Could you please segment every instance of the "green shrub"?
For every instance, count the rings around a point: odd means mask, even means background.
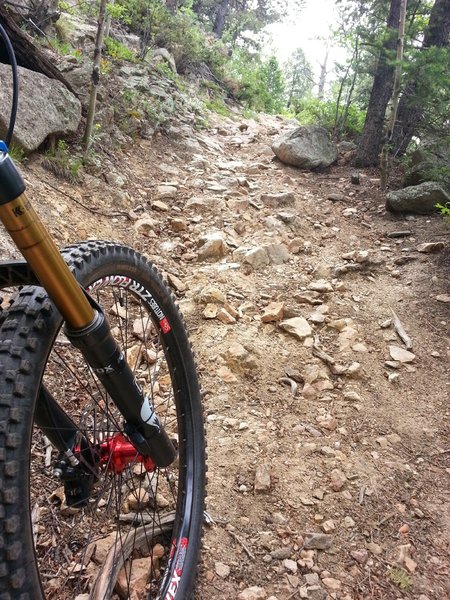
[[[25,152],[21,147],[14,144],[13,144],[8,147],[8,152],[13,161],[17,162],[21,162],[25,160]]]
[[[388,572],[389,578],[403,590],[406,590],[411,587],[411,578],[405,570],[400,568],[394,567]]]
[[[223,99],[224,98],[216,97],[205,101],[205,106],[211,111],[223,116],[228,117],[230,116],[230,110],[226,105]]]
[[[59,54],[65,56],[73,54],[75,50],[69,42],[63,41],[57,37],[53,37],[49,39],[50,46]]]
[[[132,62],[136,59],[134,52],[122,43],[110,37],[106,37],[104,41],[105,49],[106,54],[110,56],[111,58],[120,60],[124,60]]]
[[[259,53],[252,53],[242,48],[234,53],[229,66],[231,78],[236,82],[235,96],[249,108],[258,111],[262,111],[270,113],[281,113],[284,107],[284,80],[277,59],[273,56],[264,61],[261,58]]]
[[[216,77],[222,77],[226,54],[224,47],[213,36],[204,32],[197,21],[196,17],[190,9],[181,9],[174,16],[166,10],[160,12],[159,20],[154,26],[154,41],[157,46],[167,48],[173,56],[179,73],[183,74],[197,68],[204,62]]]
[[[49,151],[42,163],[45,168],[53,173],[58,177],[66,180],[72,183],[79,183],[82,179],[82,172],[83,162],[82,157],[72,153],[72,151],[64,140],[59,140],[54,151]]]
[[[450,202],[448,202],[444,205],[440,204],[436,204],[436,208],[437,208],[445,219],[445,220],[450,221]]]
[[[322,126],[333,134],[335,130],[336,108],[336,102],[333,100],[322,100],[311,97],[300,101],[297,107],[296,117],[302,125],[306,125],[310,124]],[[350,106],[348,110],[346,121],[340,131],[342,137],[354,138],[361,133],[364,125],[365,113],[364,111],[355,106]]]

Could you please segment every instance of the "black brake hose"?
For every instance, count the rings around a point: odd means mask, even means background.
[[[3,26],[0,23],[0,34],[4,41],[9,58],[12,70],[13,86],[13,92],[12,105],[9,125],[5,141],[6,145],[9,147],[11,142],[16,119],[18,104],[19,87],[17,63],[14,51],[10,40]]]

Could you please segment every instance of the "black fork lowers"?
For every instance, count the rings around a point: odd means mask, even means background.
[[[133,372],[125,359],[124,353],[120,348],[111,333],[109,325],[102,311],[97,307],[94,320],[85,328],[76,330],[66,327],[65,332],[68,338],[75,347],[79,349],[125,419],[126,424],[124,430],[138,452],[146,457],[150,457],[158,467],[167,467],[175,460],[177,452],[175,448],[161,424],[152,404],[139,385]]]

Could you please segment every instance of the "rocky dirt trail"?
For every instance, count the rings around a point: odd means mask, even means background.
[[[269,145],[273,136],[292,124],[264,116],[260,122],[222,120],[203,133],[181,138],[175,143],[159,136],[157,142],[141,141],[120,155],[112,155],[105,180],[87,177],[85,185],[74,190],[43,171],[38,160],[25,167],[25,176],[33,185],[33,195],[61,245],[76,238],[114,238],[135,246],[154,260],[174,288],[189,326],[204,388],[209,452],[208,516],[196,599],[282,600],[305,598],[441,600],[450,596],[448,559],[449,541],[448,484],[450,450],[448,438],[449,394],[448,361],[448,229],[440,217],[402,217],[386,214],[375,173],[360,172],[359,184],[351,182],[352,171],[342,156],[338,165],[323,173],[305,173],[275,161]],[[420,245],[444,241],[447,247]]]

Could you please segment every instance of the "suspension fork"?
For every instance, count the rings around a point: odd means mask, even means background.
[[[112,335],[104,313],[86,294],[73,275],[25,194],[25,184],[9,155],[6,146],[0,141],[0,219],[16,245],[25,258],[61,314],[65,322],[65,333],[74,346],[78,348],[124,417],[126,424],[124,429],[138,452],[147,457],[151,457],[158,467],[166,467],[175,460],[176,451],[148,399],[139,385],[120,348]],[[49,431],[54,428],[53,415],[58,416],[58,422],[70,430],[74,423],[68,418],[64,421],[62,408],[56,409],[57,404],[47,391],[41,391],[39,397],[45,397],[45,407],[38,406],[37,417],[47,436],[60,444],[69,442],[70,434],[59,436]]]

